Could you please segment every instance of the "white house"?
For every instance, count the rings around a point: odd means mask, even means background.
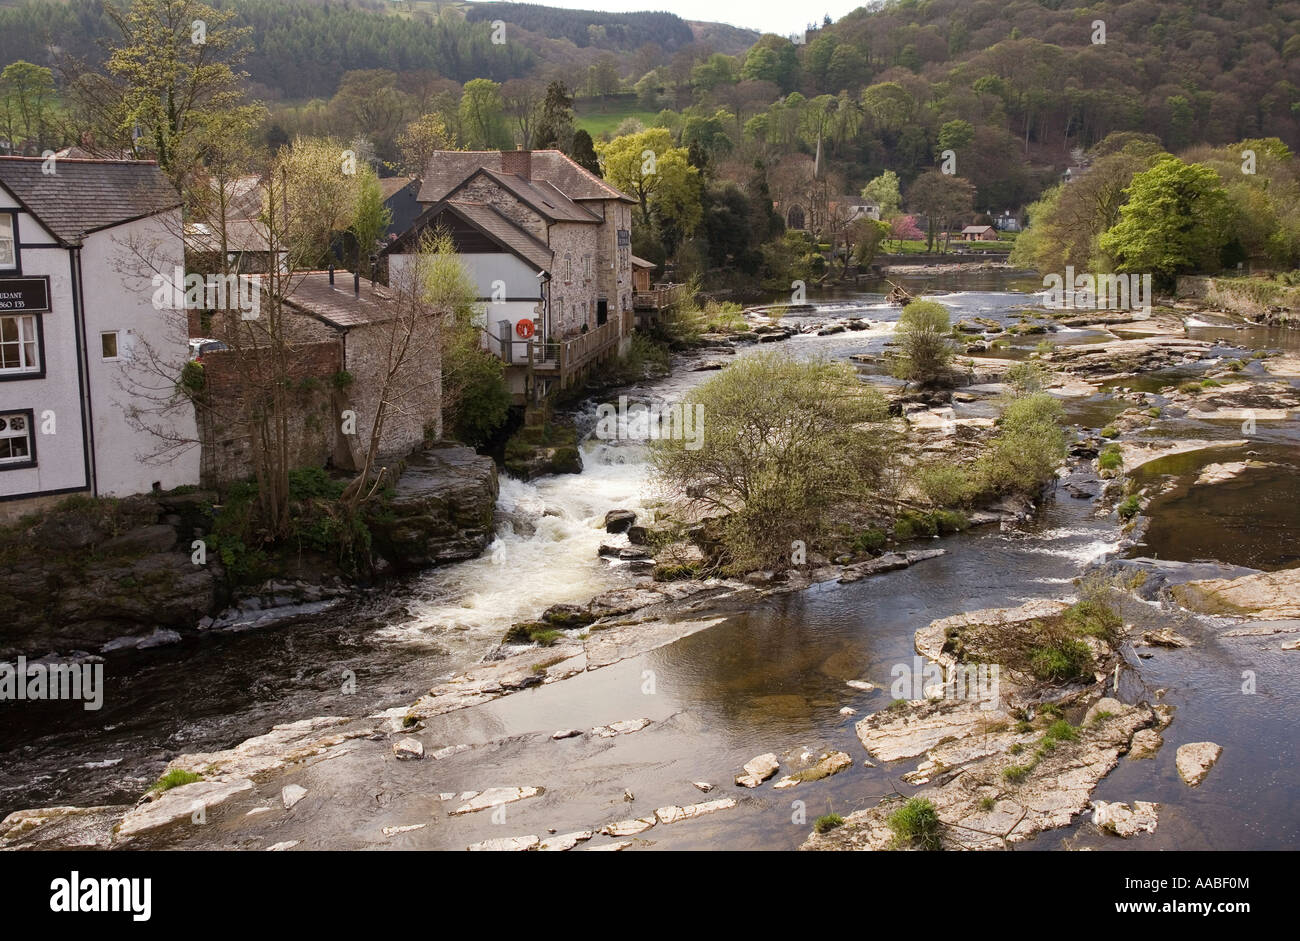
[[[199,482],[199,456],[193,412],[190,406],[163,408],[188,357],[184,312],[155,310],[153,272],[169,272],[184,264],[179,196],[153,162],[0,157],[0,518],[11,519],[72,493],[119,496]]]

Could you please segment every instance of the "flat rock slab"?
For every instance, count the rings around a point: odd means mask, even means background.
[[[543,840],[538,848],[542,851],[568,851],[578,844],[588,841],[595,835],[595,831],[585,830],[558,835],[550,836]]]
[[[370,735],[371,728],[341,728],[354,720],[344,717],[328,716],[308,719],[276,726],[267,734],[248,739],[232,749],[209,753],[193,753],[180,756],[167,766],[167,771],[178,769],[202,774],[206,777],[227,776],[249,777],[283,769],[289,765],[324,753],[327,749],[350,739]]]
[[[1245,617],[1263,620],[1282,620],[1300,617],[1300,567],[1271,572],[1262,572],[1231,579],[1210,579],[1189,581],[1172,589],[1175,597],[1184,606],[1202,613]]]
[[[846,752],[837,751],[832,753],[823,755],[815,764],[790,776],[783,778],[773,786],[777,789],[785,789],[797,786],[799,783],[818,780],[838,773],[852,766],[852,760]]]
[[[1119,446],[1124,473],[1130,473],[1137,468],[1147,463],[1169,456],[1203,450],[1216,449],[1237,448],[1246,446],[1249,442],[1244,439],[1218,440],[1189,439],[1178,441],[1143,441],[1121,442]]]
[[[730,809],[738,805],[733,798],[725,798],[716,800],[683,806],[672,806],[659,808],[655,811],[655,815],[659,822],[666,825],[701,816],[721,810]]]
[[[753,758],[743,766],[744,774],[736,776],[735,782],[737,785],[748,788],[755,788],[774,775],[779,769],[779,761],[774,753],[767,753]]]
[[[601,828],[600,833],[611,836],[628,836],[638,834],[655,826],[659,820],[654,816],[631,819],[608,824]]]
[[[281,793],[282,804],[286,810],[290,809],[307,796],[309,790],[299,785],[293,783],[282,788]]]
[[[1131,807],[1127,803],[1095,801],[1093,805],[1092,823],[1101,829],[1121,837],[1126,838],[1143,832],[1151,833],[1157,830],[1159,803],[1134,801]]]
[[[1022,841],[1041,831],[1066,826],[1090,805],[1090,794],[1100,780],[1113,769],[1138,729],[1149,727],[1157,720],[1149,707],[1121,706],[1121,712],[1079,729],[1078,741],[1059,743],[1013,782],[1004,773],[1014,766],[1020,770],[1028,755],[1002,752],[964,766],[957,772],[944,774],[938,783],[916,793],[933,803],[941,822],[940,837],[944,849],[1005,849],[1009,844]],[[898,801],[887,802],[849,815],[841,827],[808,837],[801,850],[882,850],[894,847],[894,835],[887,822],[890,814],[902,804]]]
[[[1178,773],[1189,786],[1196,787],[1201,783],[1222,754],[1222,747],[1213,742],[1186,743],[1177,749],[1175,759]]]
[[[449,812],[449,816],[457,816],[480,811],[500,805],[536,797],[543,793],[543,789],[536,787],[497,787],[478,792],[463,792],[458,798],[464,803]]]
[[[652,724],[652,720],[648,718],[641,718],[632,720],[625,720],[602,726],[597,726],[591,730],[591,734],[599,737],[608,738],[634,733],[642,730]]]
[[[225,802],[236,794],[253,789],[253,783],[245,777],[223,780],[199,781],[169,789],[155,800],[135,808],[124,817],[116,833],[116,840],[125,840],[140,834],[191,819],[198,810],[206,810]]]
[[[873,758],[886,761],[915,757],[931,750],[945,739],[957,739],[983,734],[991,727],[1011,723],[1010,715],[1001,708],[985,709],[974,700],[937,699],[926,701],[916,701],[901,709],[886,709],[866,717],[855,725],[858,738]]]
[[[0,848],[19,846],[47,849],[71,849],[108,848],[113,838],[113,828],[131,809],[131,805],[106,805],[86,808],[63,806],[13,811],[0,822]]]
[[[517,837],[497,838],[476,843],[466,847],[467,851],[485,851],[510,852],[531,851],[539,848],[541,841],[537,835],[526,835]]]

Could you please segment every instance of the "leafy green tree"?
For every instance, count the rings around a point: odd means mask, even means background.
[[[880,206],[880,215],[882,219],[890,219],[901,210],[901,195],[898,176],[893,170],[886,170],[866,184],[861,191],[861,196],[874,202]]]
[[[1167,157],[1133,179],[1127,191],[1128,199],[1120,210],[1120,221],[1101,236],[1099,245],[1115,259],[1117,271],[1151,273],[1159,285],[1169,288],[1179,273],[1218,269],[1220,252],[1229,239],[1229,208],[1227,194],[1213,169],[1199,164],[1188,164],[1175,157]]]
[[[463,142],[469,149],[507,149],[510,144],[510,136],[506,125],[504,107],[499,84],[488,79],[475,79],[465,84],[459,109],[460,126]]]
[[[958,152],[971,143],[975,135],[975,128],[970,122],[960,119],[945,122],[939,130],[938,139],[938,147],[941,151],[950,149]]]
[[[682,237],[693,233],[701,218],[700,192],[701,182],[698,170],[689,164],[687,148],[673,146],[672,134],[665,128],[651,128],[640,133],[618,138],[597,148],[608,182],[636,198],[641,208],[642,220],[647,225],[654,221],[671,224]]]
[[[712,514],[723,514],[723,561],[728,569],[739,573],[757,568],[788,568],[792,562],[792,543],[799,540],[811,545],[826,531],[835,505],[850,501],[859,504],[880,486],[891,452],[883,397],[860,382],[851,366],[844,362],[802,360],[778,353],[760,353],[742,358],[686,396],[683,407],[700,416],[702,434],[693,448],[687,440],[666,438],[653,442],[652,461],[658,480],[670,495]]]
[[[353,270],[366,275],[370,274],[369,257],[378,250],[379,242],[392,220],[392,214],[385,204],[382,189],[377,176],[371,167],[358,167],[356,206],[349,231],[355,243],[355,264]]]
[[[561,81],[551,81],[547,87],[543,101],[541,117],[538,124],[534,146],[540,149],[556,148],[571,155],[575,131],[572,95]]]
[[[21,60],[6,65],[0,75],[0,132],[16,151],[21,143],[32,145],[38,154],[43,151],[50,136],[55,106],[55,88],[52,70]]]
[[[401,167],[408,174],[422,176],[428,172],[428,163],[433,154],[442,150],[454,149],[455,140],[442,117],[437,114],[431,113],[416,119],[408,124],[403,132],[397,137],[397,144],[401,157]]]
[[[799,65],[794,45],[787,38],[771,34],[764,34],[748,52],[741,70],[741,79],[769,81],[775,84],[784,92],[790,92],[795,87]]]
[[[927,220],[927,251],[933,251],[936,234],[941,226],[946,229],[971,211],[974,188],[968,181],[960,177],[945,174],[938,170],[930,170],[916,178],[908,192],[908,202],[911,209],[925,216]]]

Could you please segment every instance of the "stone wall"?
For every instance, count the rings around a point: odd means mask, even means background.
[[[297,346],[292,353],[290,370],[295,379],[294,387],[290,392],[289,429],[291,467],[324,466],[334,458],[341,406],[334,380],[343,367],[341,343],[336,339]],[[207,393],[218,405],[214,409],[196,408],[202,457],[202,485],[208,487],[218,487],[253,476],[252,447],[249,429],[233,418],[245,393],[240,358],[252,354],[221,351],[204,354],[203,363]]]
[[[585,323],[589,330],[596,327],[596,303],[598,295],[597,261],[598,255],[597,235],[601,227],[590,224],[568,223],[555,223],[550,228],[550,246],[554,253],[554,270],[551,284],[552,332],[557,339],[578,334]]]
[[[543,242],[547,240],[547,222],[533,210],[487,177],[478,177],[456,193],[454,198],[480,202],[493,206]]]

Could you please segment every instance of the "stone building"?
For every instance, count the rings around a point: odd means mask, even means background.
[[[484,347],[508,363],[507,376],[517,399],[539,398],[555,387],[568,384],[592,363],[625,350],[633,327],[633,274],[631,248],[632,199],[556,150],[520,151],[437,152],[430,158],[418,196],[425,209],[408,230],[385,249],[390,281],[409,263],[423,233],[433,228],[448,231],[478,288],[478,299],[483,305]]]

